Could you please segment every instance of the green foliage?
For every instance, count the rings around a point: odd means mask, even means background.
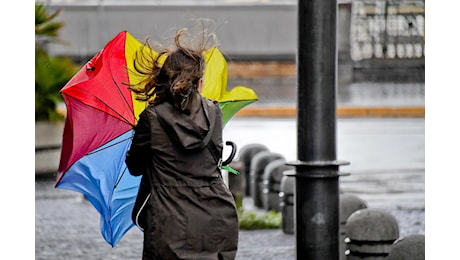
[[[58,103],[62,102],[62,97],[59,91],[72,77],[79,69],[72,60],[64,57],[51,57],[46,51],[46,45],[50,42],[59,42],[58,37],[58,31],[64,25],[59,22],[53,22],[53,19],[59,14],[59,10],[49,15],[46,9],[42,4],[35,3],[35,34],[36,38],[35,59],[35,121],[58,121],[63,119],[63,115],[57,112],[56,108]]]
[[[234,200],[238,211],[244,210],[243,209],[243,196],[239,194],[234,194]]]
[[[258,214],[254,212],[246,212],[240,209],[239,212],[239,228],[243,230],[267,229],[274,229],[282,227],[282,218],[281,213],[273,211],[269,211],[263,214]]]
[[[78,69],[72,61],[66,58],[58,57],[51,57],[41,50],[36,50],[35,59],[35,121],[58,121],[63,119],[63,115],[57,112],[56,108],[58,103],[62,102],[62,97],[59,91],[71,78],[78,70]]]
[[[49,15],[46,8],[43,4],[35,3],[35,36],[45,36],[51,39],[57,37],[59,29],[63,27],[63,22],[57,22],[51,21],[60,13],[60,9]]]

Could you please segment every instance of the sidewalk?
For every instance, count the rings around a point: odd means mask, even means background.
[[[239,246],[236,259],[247,260],[272,259],[276,260],[295,259],[295,238],[294,234],[290,234],[283,232],[282,228],[277,229],[241,230],[239,232]],[[253,212],[261,215],[267,212],[266,211],[255,207],[252,198],[246,196],[243,200],[243,209],[248,212]]]
[[[240,230],[239,235],[239,247],[236,260],[263,260],[267,259],[280,260],[291,260],[296,259],[296,242],[294,234],[287,234],[281,229],[264,229],[260,230]],[[425,212],[424,208],[396,208],[386,207],[381,209],[386,211],[396,218],[400,229],[400,238],[415,234],[425,234]],[[246,198],[247,203],[252,203],[253,200]],[[371,203],[370,208],[374,208]]]
[[[54,180],[37,181],[35,193],[35,260],[59,260],[63,259],[82,260],[100,260],[104,259],[121,260],[137,260],[141,258],[142,246],[142,233],[134,227],[123,237],[119,244],[113,248],[104,241],[100,233],[99,222],[99,215],[89,202],[83,199],[82,195],[71,191],[53,188]],[[239,245],[236,260],[295,260],[295,236],[291,234],[286,234],[280,229],[263,229],[259,230],[239,230]],[[402,237],[408,234],[424,234],[424,209],[417,209],[400,208],[396,209],[388,209],[398,220]],[[246,203],[252,203],[249,198]]]
[[[369,208],[376,208],[388,211],[397,219],[401,237],[411,234],[425,234],[425,153],[424,149],[425,129],[423,118],[344,118],[337,121],[337,159],[352,162],[349,166],[342,167],[341,171],[352,173],[350,176],[340,178],[341,191],[355,194],[367,202]],[[83,260],[111,259],[116,260],[139,260],[142,249],[142,233],[134,228],[129,231],[116,247],[112,248],[103,239],[100,233],[99,215],[92,205],[78,193],[54,188],[54,179],[37,181],[35,188],[35,248],[36,260],[58,260],[62,259]],[[234,141],[240,148],[249,143],[259,143],[267,145],[270,150],[281,154],[288,160],[294,160],[296,156],[296,123],[294,118],[235,118],[230,121],[224,130],[224,139]],[[252,231],[240,230],[238,260],[295,259],[295,236],[291,234],[284,234],[281,229],[269,229]],[[251,207],[250,200],[245,200],[246,206]]]

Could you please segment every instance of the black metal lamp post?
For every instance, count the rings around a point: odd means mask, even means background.
[[[295,175],[295,222],[296,250],[297,259],[324,260],[330,260],[339,259],[339,166],[347,164],[336,160],[336,89],[337,53],[336,42],[337,0],[298,0],[298,43],[297,66],[298,88],[297,115],[297,161],[286,163],[296,167]]]

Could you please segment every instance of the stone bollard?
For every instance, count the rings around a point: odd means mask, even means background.
[[[367,205],[365,201],[361,199],[357,196],[353,194],[347,193],[340,193],[340,198],[339,221],[340,219],[339,228],[339,233],[340,241],[339,245],[340,249],[340,259],[342,260],[346,259],[345,250],[346,252],[346,245],[345,241],[346,233],[345,228],[347,220],[351,214],[359,210],[367,208]]]
[[[282,154],[275,153],[268,151],[261,151],[254,156],[251,161],[250,170],[250,186],[251,196],[254,201],[254,206],[258,208],[262,208],[263,206],[262,198],[263,184],[263,176],[266,165],[272,161],[283,158]]]
[[[425,260],[425,235],[410,235],[399,240],[394,243],[387,258],[387,260]]]
[[[286,175],[286,173],[295,172],[295,170],[289,170],[284,172],[284,176],[282,178],[280,188],[281,192],[279,193],[280,201],[280,209],[282,216],[282,229],[284,233],[289,234],[294,234],[294,195],[295,177]]]
[[[240,148],[238,155],[238,159],[236,160],[243,162],[244,164],[244,170],[245,190],[245,196],[251,196],[250,189],[250,166],[252,158],[258,153],[262,151],[266,151],[270,150],[264,145],[260,144],[248,144]]]
[[[363,209],[355,212],[347,219],[345,231],[346,229],[347,256],[346,260],[356,260],[360,259],[373,260],[382,260],[386,258],[391,249],[392,245],[399,237],[399,228],[395,217],[385,211],[373,209]]]
[[[40,177],[54,177],[58,169],[60,158],[62,139],[64,124],[63,122],[43,122],[35,122],[35,176]]]
[[[236,175],[232,173],[228,173],[228,180],[229,188],[235,200],[238,209],[242,208],[242,202],[245,192],[246,185],[245,178],[245,167],[244,162],[240,161],[232,161],[229,165],[230,167],[239,172],[240,173]]]
[[[294,167],[285,164],[286,160],[283,158],[271,162],[266,165],[263,176],[263,188],[262,193],[263,209],[268,211],[271,210],[278,212],[280,211],[280,198],[279,194],[281,191],[280,187],[281,185],[281,180],[283,176],[283,172],[287,170],[294,169]]]

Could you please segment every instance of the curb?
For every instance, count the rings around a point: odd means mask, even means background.
[[[421,118],[425,118],[425,107],[337,107],[337,117],[342,118],[371,117],[384,117]],[[234,117],[296,117],[297,111],[295,107],[245,107],[236,113]],[[58,109],[65,117],[66,113],[65,109]]]
[[[425,107],[339,107],[337,110],[337,117],[342,118],[371,117],[404,117],[425,118]],[[294,107],[247,107],[242,109],[234,115],[237,117],[296,117],[297,113],[297,109]]]

